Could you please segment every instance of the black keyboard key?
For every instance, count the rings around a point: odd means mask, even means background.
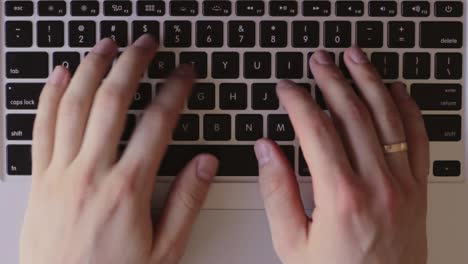
[[[222,47],[224,43],[224,39],[223,37],[224,33],[223,26],[223,22],[219,21],[197,21],[196,26],[196,43],[197,47]]]
[[[292,21],[292,46],[295,47],[314,48],[319,46],[320,36],[320,26],[319,22],[315,21]]]
[[[132,24],[132,28],[133,28],[132,32],[133,36],[132,37],[133,41],[135,41],[141,36],[145,34],[151,34],[158,42],[160,39],[160,25],[158,21],[133,21]]]
[[[253,145],[170,145],[162,162],[160,168],[158,175],[165,176],[176,176],[184,166],[198,154],[205,153],[211,153],[219,159],[219,166],[217,175],[222,176],[258,176],[258,163],[255,154]],[[281,147],[292,167],[295,163],[294,154],[294,146],[289,146],[282,145]]]
[[[297,1],[269,1],[269,12],[271,16],[296,16],[298,13],[298,5]]]
[[[163,1],[156,1],[152,0],[154,1],[137,1],[137,15],[140,16],[163,16],[165,13],[165,2]]]
[[[71,1],[71,12],[72,16],[98,16],[99,12],[100,12],[99,3],[98,1]]]
[[[357,45],[362,48],[382,48],[384,35],[383,23],[379,21],[358,21],[356,24],[356,33]]]
[[[435,15],[438,17],[459,17],[463,16],[463,9],[464,11],[463,2],[461,1],[439,1],[435,2]]]
[[[298,174],[301,176],[311,176],[311,174],[305,159],[303,154],[302,149],[299,149],[299,159],[298,170]]]
[[[303,54],[298,52],[277,52],[276,55],[276,77],[279,79],[299,79],[303,77],[304,65],[304,61]]]
[[[6,107],[9,109],[37,109],[40,95],[43,89],[44,83],[7,83],[5,87],[6,95]]]
[[[227,141],[231,139],[231,116],[226,114],[222,114],[216,115],[211,114],[205,115],[203,120],[204,126],[204,139],[210,141]]]
[[[192,35],[191,24],[189,21],[167,21],[163,24],[165,25],[164,36],[164,43],[166,47],[190,47],[192,40],[191,33]]]
[[[382,52],[383,53],[377,52],[372,54],[371,59],[372,63],[376,68],[380,75],[382,79],[397,79],[399,75],[399,57],[398,53]]]
[[[462,106],[461,104],[462,100],[462,88],[460,84],[413,84],[411,87],[411,95],[419,106],[421,110],[438,110],[447,111],[460,110]]]
[[[330,16],[331,14],[331,2],[329,1],[302,1],[303,7],[303,16],[315,16],[313,17],[320,16]]]
[[[65,16],[67,12],[66,9],[66,2],[64,1],[39,1],[38,4],[38,10],[39,16]]]
[[[132,1],[104,1],[104,15],[107,16],[130,16],[132,13]]]
[[[200,125],[199,116],[195,114],[184,114],[180,116],[179,121],[173,133],[173,140],[180,141],[194,141],[199,139],[200,129]]]
[[[221,83],[220,86],[220,91],[219,96],[220,108],[224,110],[245,110],[247,107],[247,85],[243,83]]]
[[[271,77],[271,53],[267,52],[245,52],[244,55],[244,77],[248,79],[267,79]]]
[[[212,77],[216,79],[235,79],[239,78],[239,69],[240,65],[239,58],[239,53],[235,52],[215,52],[211,54],[212,60],[211,67],[212,65]]]
[[[7,166],[8,166],[7,170],[9,175],[32,175],[32,166],[31,145],[7,145],[7,158],[8,162]]]
[[[100,23],[101,31],[100,29],[101,39],[108,37],[109,37],[120,47],[126,47],[128,44],[128,26],[126,21],[101,21]]]
[[[256,42],[256,27],[255,22],[251,21],[230,21],[228,25],[229,37],[229,47],[254,47]]]
[[[69,47],[93,47],[96,43],[96,23],[93,21],[70,21],[68,29],[69,33]]]
[[[215,108],[215,85],[212,83],[196,83],[192,89],[192,93],[188,100],[188,109],[195,110],[211,110]]]
[[[263,137],[263,115],[255,115],[241,114],[236,116],[235,121],[236,136],[236,140],[241,141],[255,141]]]
[[[152,87],[150,83],[140,83],[138,89],[135,94],[134,94],[132,103],[130,107],[130,109],[138,110],[142,110],[144,109],[151,103],[152,99]]]
[[[47,78],[48,76],[49,68],[48,53],[44,52],[6,52],[6,67],[5,69],[7,78]]]
[[[463,23],[459,22],[420,22],[420,46],[423,48],[461,48],[463,45]]]
[[[350,17],[354,17],[363,16],[364,14],[364,3],[361,1],[336,1],[336,15],[339,16]]]
[[[5,4],[5,12],[6,16],[32,16],[34,12],[34,8],[33,3],[32,1],[6,1]]]
[[[264,1],[236,1],[236,15],[239,16],[263,16],[265,13],[265,5]]]
[[[461,53],[436,53],[435,58],[435,77],[438,79],[461,79],[463,72],[463,58]]]
[[[40,47],[64,47],[64,23],[61,21],[38,21],[37,24],[37,38],[38,36],[37,45]]]
[[[69,70],[72,75],[74,74],[76,70],[80,63],[80,54],[77,52],[54,52],[53,55],[53,68],[58,65],[61,65]]]
[[[279,107],[279,100],[276,93],[276,83],[253,83],[252,86],[252,109],[257,110],[277,110]]]
[[[325,47],[330,48],[337,48],[341,47],[346,48],[351,46],[351,22],[345,21],[326,21],[324,26],[325,28],[325,36],[324,43]]]
[[[180,64],[190,64],[194,67],[196,74],[196,78],[202,79],[207,77],[207,53],[205,52],[181,52],[180,55]]]
[[[35,116],[34,114],[9,114],[6,116],[7,134],[7,140],[32,140],[33,128],[34,124]]]
[[[397,15],[398,9],[397,2],[395,1],[370,1],[369,4],[369,16],[374,17],[393,17]]]
[[[461,141],[461,124],[462,124],[460,115],[424,115],[423,118],[424,118],[426,130],[430,141],[446,142],[449,141]]]
[[[431,70],[431,57],[429,53],[405,53],[403,56],[403,77],[406,79],[429,79]]]
[[[446,160],[442,161],[434,161],[433,166],[433,175],[437,177],[457,177],[461,175],[461,165],[460,161],[451,161]]]
[[[148,71],[148,74],[149,78],[164,79],[168,77],[175,69],[175,53],[171,52],[158,52],[155,57],[150,64]]]
[[[415,23],[410,21],[393,21],[388,23],[388,47],[393,48],[413,48],[415,45]]]
[[[405,17],[428,17],[430,14],[430,2],[428,1],[403,1],[402,4],[402,15]]]
[[[287,30],[288,26],[286,21],[260,21],[260,43],[261,47],[286,47],[287,43],[288,35]]]
[[[170,15],[173,16],[194,16],[198,15],[198,2],[196,1],[185,1],[177,0],[175,1],[170,1]]]
[[[295,134],[292,125],[288,116],[289,115],[278,114],[274,114],[276,115],[269,115],[268,118],[267,122],[268,132],[268,138],[277,141],[290,141],[294,140],[295,136]]]
[[[208,1],[204,1],[203,4],[203,15],[206,16],[230,16],[232,12],[232,5],[231,1],[215,1],[212,0]]]
[[[6,35],[5,33],[6,41],[6,47],[31,47],[32,45],[33,35],[32,22],[28,21],[6,21],[5,26]]]

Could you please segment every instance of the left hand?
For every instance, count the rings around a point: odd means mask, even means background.
[[[122,54],[106,79],[102,81],[117,53],[117,46],[109,39],[104,39],[88,54],[71,80],[68,71],[60,66],[55,69],[41,95],[33,136],[33,173],[31,194],[22,231],[20,257],[22,264],[81,264],[102,263],[123,264],[176,263],[181,258],[194,221],[205,198],[212,179],[217,169],[217,160],[210,155],[199,155],[190,162],[176,180],[160,220],[154,231],[151,216],[151,200],[157,170],[169,142],[180,112],[191,89],[194,74],[190,66],[180,67],[168,80],[164,88],[148,108],[120,160],[116,158],[119,143],[125,123],[127,112],[141,76],[156,53],[157,45],[152,37],[144,35]]]

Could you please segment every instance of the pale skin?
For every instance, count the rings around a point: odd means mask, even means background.
[[[218,165],[217,158],[207,154],[196,155],[177,177],[161,217],[153,228],[151,216],[151,194],[158,191],[155,176],[193,82],[194,74],[190,66],[180,66],[167,81],[165,86],[147,109],[122,156],[118,158],[118,145],[124,126],[127,111],[142,74],[157,51],[157,45],[149,35],[145,35],[125,51],[105,79],[105,75],[118,51],[111,39],[102,40],[82,62],[72,79],[67,69],[56,67],[42,93],[34,130],[32,187],[21,238],[20,257],[21,264],[98,263],[131,264],[140,263],[178,263],[182,256],[194,222],[206,196]],[[427,179],[429,165],[428,142],[420,111],[408,95],[404,86],[398,82],[387,89],[371,65],[358,48],[350,48],[345,53],[345,61],[357,85],[359,97],[352,89],[324,51],[315,52],[310,61],[311,69],[330,109],[331,117],[326,115],[305,91],[289,81],[279,82],[277,91],[281,104],[289,114],[312,175],[314,199],[316,207],[310,219],[305,214],[295,177],[284,155],[274,142],[262,138],[254,145],[260,167],[259,180],[275,250],[280,260],[285,263],[325,263],[372,264],[377,263],[424,264],[427,257],[426,225]],[[382,145],[408,141],[409,152],[385,154]]]

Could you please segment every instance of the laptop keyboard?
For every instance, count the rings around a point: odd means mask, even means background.
[[[322,108],[327,110],[321,94],[306,63],[316,49],[327,49],[349,80],[349,73],[344,65],[343,50],[355,43],[364,49],[386,83],[398,80],[407,83],[413,97],[422,109],[431,143],[431,181],[461,181],[463,152],[462,133],[462,98],[464,54],[464,3],[460,1],[177,1],[3,1],[1,60],[3,71],[5,133],[6,176],[31,175],[31,144],[33,123],[40,93],[45,80],[55,65],[65,65],[73,74],[81,61],[98,40],[107,37],[113,38],[122,50],[143,34],[152,33],[160,39],[161,48],[142,80],[129,111],[127,125],[122,137],[122,149],[129,138],[143,110],[157,93],[164,81],[179,63],[191,63],[195,66],[197,79],[192,96],[188,100],[159,173],[163,176],[174,176],[192,156],[200,152],[210,152],[221,158],[219,178],[233,181],[249,179],[257,174],[257,165],[252,146],[257,139],[267,137],[279,142],[300,179],[307,179],[309,172],[296,140],[289,118],[279,104],[274,88],[279,79],[292,79],[308,90]]]

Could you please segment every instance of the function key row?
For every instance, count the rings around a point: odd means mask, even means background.
[[[264,1],[253,1],[236,1],[235,6],[237,16],[264,16],[268,10],[270,16],[295,16],[299,14],[299,1],[268,1],[268,8]],[[368,1],[368,12],[371,17],[392,17],[398,15],[398,1],[377,1]],[[401,12],[403,17],[428,17],[431,13],[431,1],[402,1],[401,6]],[[335,1],[335,15],[341,17],[348,17],[363,16],[365,12],[365,1]],[[169,15],[174,16],[196,16],[200,13],[198,1],[177,0],[169,2]],[[233,12],[232,1],[203,1],[201,9],[204,16],[230,16]],[[141,0],[136,2],[136,12],[138,16],[161,16],[166,14],[166,1],[157,1]],[[331,1],[302,1],[302,16],[329,16],[333,14]],[[463,1],[438,1],[434,3],[435,16],[442,17],[461,17],[463,13]],[[103,4],[104,16],[130,16],[133,12],[133,1],[113,1],[105,0]],[[72,16],[97,16],[100,11],[100,1],[86,1],[71,1],[70,12]],[[32,16],[34,12],[34,6],[33,1],[10,1],[5,1],[5,12],[7,16]],[[67,12],[66,1],[38,1],[38,15],[43,16],[65,16]]]
[[[392,21],[385,25],[380,21],[358,21],[355,25],[348,21],[324,21],[323,26],[324,35],[320,33],[321,29],[320,23],[316,21],[293,21],[290,25],[284,21],[260,21],[258,30],[255,21],[231,21],[227,23],[228,41],[224,40],[225,23],[218,21],[197,21],[195,25],[196,33],[196,38],[195,42],[197,47],[223,47],[226,42],[229,47],[256,47],[258,38],[260,47],[287,47],[291,34],[291,45],[296,48],[314,48],[319,46],[321,36],[323,36],[323,45],[327,48],[346,48],[352,44],[352,27],[356,26],[356,44],[363,48],[382,48],[384,44],[384,26],[388,27],[387,47],[392,48],[414,48],[416,44],[416,23],[411,21]],[[463,41],[463,22],[420,22],[420,48],[461,48]],[[191,21],[164,21],[164,47],[191,47],[193,30]],[[68,46],[73,47],[92,47],[96,42],[96,21],[69,21],[68,28]],[[37,46],[42,47],[63,47],[65,35],[64,30],[64,21],[39,21],[37,25]],[[6,21],[6,47],[31,47],[33,43],[33,23],[29,21]],[[114,39],[120,47],[128,46],[128,34],[129,30],[127,21],[104,20],[100,22],[101,38],[110,37]],[[145,33],[150,33],[159,38],[161,31],[159,21],[132,21],[133,40]]]

